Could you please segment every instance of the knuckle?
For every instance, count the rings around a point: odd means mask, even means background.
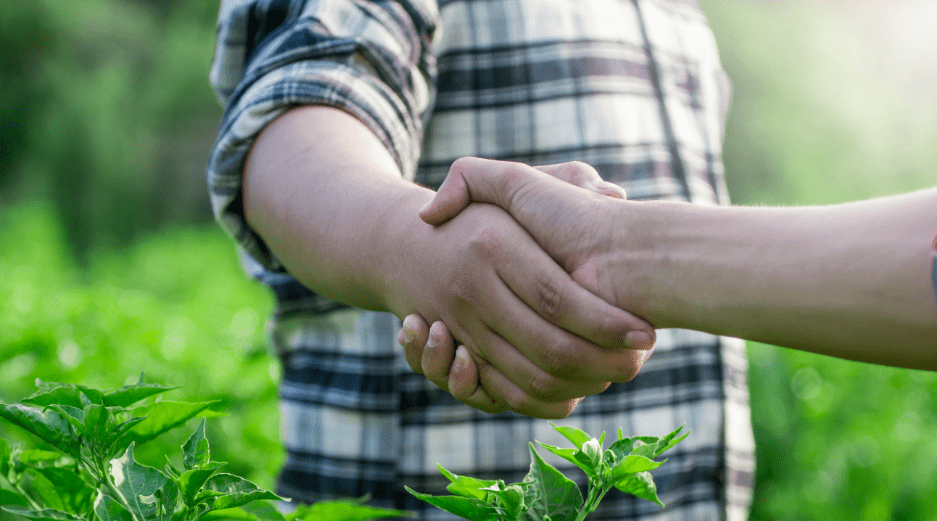
[[[562,377],[570,374],[575,367],[578,361],[570,344],[564,339],[558,339],[544,346],[542,350],[542,369],[554,377]]]
[[[561,317],[565,310],[566,302],[566,297],[563,285],[552,279],[542,276],[537,278],[537,285],[536,292],[539,311],[543,317],[552,322]]]
[[[527,382],[529,394],[537,399],[544,400],[549,400],[557,398],[560,393],[560,381],[548,373],[537,373]]]

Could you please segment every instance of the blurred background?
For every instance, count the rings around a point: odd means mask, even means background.
[[[232,470],[270,488],[281,463],[275,388],[280,370],[265,348],[264,323],[273,303],[266,290],[242,275],[231,243],[211,220],[203,170],[222,113],[206,80],[214,46],[217,3],[174,0],[36,0],[0,3],[0,325],[0,401],[13,402],[33,392],[35,378],[113,388],[137,379],[145,370],[148,380],[182,387],[166,399],[219,399],[228,415],[208,422],[214,459],[232,462]],[[937,186],[937,0],[701,0],[719,43],[723,64],[735,85],[724,156],[731,196],[736,204],[828,204]],[[750,384],[758,457],[753,519],[937,520],[937,374],[875,367],[750,343]],[[189,432],[181,432],[148,452],[177,451]],[[154,466],[163,464],[141,447],[137,458]],[[0,424],[0,437],[18,439],[15,429]]]

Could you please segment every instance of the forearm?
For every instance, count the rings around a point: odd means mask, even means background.
[[[937,189],[908,195],[826,207],[788,208],[701,207],[678,203],[634,203],[620,205],[628,230],[616,270],[625,278],[619,283],[625,306],[660,327],[680,327],[739,337],[848,359],[905,367],[937,369],[937,318],[932,287],[930,246],[937,223]]]
[[[335,109],[313,106],[292,109],[267,126],[255,143],[245,165],[244,207],[247,220],[291,274],[310,288],[331,298],[365,309],[388,310],[386,299],[387,274],[400,255],[388,238],[406,227],[402,220],[412,214],[413,226],[423,225],[416,217],[417,209],[431,197],[433,192],[402,179],[394,161],[375,135],[351,115]]]

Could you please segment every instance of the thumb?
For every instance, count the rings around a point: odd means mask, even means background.
[[[540,173],[526,165],[516,163],[471,157],[463,157],[455,161],[433,199],[419,211],[420,218],[430,225],[439,225],[453,218],[473,202],[494,204],[510,212],[510,202],[514,194],[525,181],[529,181],[531,175]]]
[[[436,226],[443,224],[457,215],[469,205],[472,201],[468,186],[463,178],[461,170],[456,170],[455,163],[434,196],[419,212],[420,218],[428,224]]]

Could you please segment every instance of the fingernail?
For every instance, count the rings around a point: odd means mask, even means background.
[[[653,347],[653,342],[651,338],[647,333],[640,331],[632,331],[626,334],[625,341],[626,346],[632,349],[645,350]]]
[[[467,363],[467,352],[464,346],[459,346],[456,352],[455,359],[452,366],[452,372],[456,374],[460,373],[465,367]]]
[[[409,328],[405,327],[404,330],[404,337],[406,342],[408,343],[412,342],[415,338],[417,333],[413,330]]]
[[[440,338],[431,328],[427,344],[428,348],[434,348],[438,347],[441,342]]]

